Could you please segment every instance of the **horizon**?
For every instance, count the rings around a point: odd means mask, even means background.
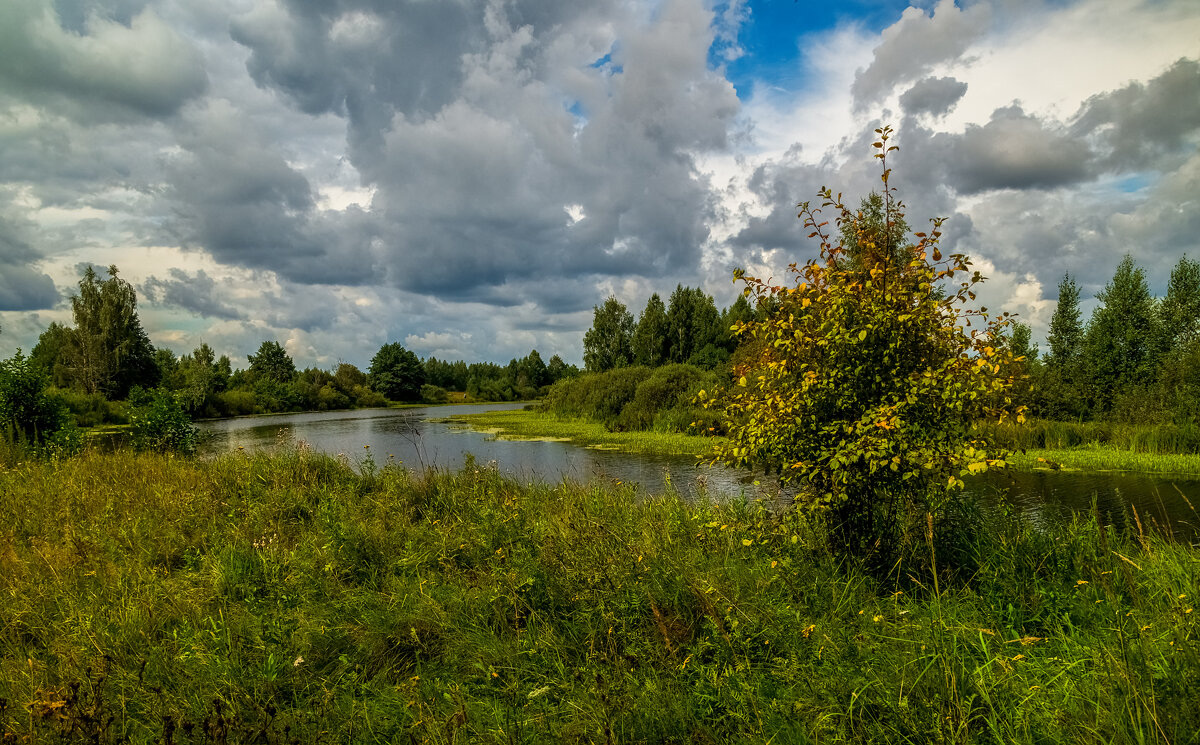
[[[794,210],[825,184],[854,203],[880,183],[869,145],[875,127],[892,124],[899,149],[889,162],[914,231],[932,216],[946,216],[944,249],[967,253],[986,277],[979,303],[1018,314],[1042,346],[1064,272],[1077,280],[1085,319],[1124,254],[1131,253],[1159,297],[1178,259],[1200,255],[1200,151],[1200,11],[1192,2],[1077,1],[800,4],[796,2],[667,0],[630,3],[458,2],[381,9],[348,1],[337,14],[292,3],[217,2],[196,6],[153,0],[125,3],[16,0],[1,12],[0,117],[0,346],[29,351],[50,322],[72,323],[68,301],[84,265],[115,266],[136,287],[142,323],[153,344],[184,355],[205,342],[240,368],[263,340],[279,341],[301,368],[366,363],[384,343],[399,342],[422,358],[503,363],[533,351],[579,366],[593,307],[612,294],[636,316],[653,292],[665,299],[677,284],[702,288],[723,308],[736,298],[733,267],[768,277],[817,254]]]

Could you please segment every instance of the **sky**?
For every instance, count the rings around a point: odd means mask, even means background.
[[[264,340],[280,341],[300,366],[366,365],[382,344],[398,341],[422,357],[504,362],[534,350],[578,364],[594,307],[613,294],[637,316],[653,291],[666,298],[677,284],[703,287],[722,307],[736,299],[733,268],[778,278],[818,253],[795,212],[825,184],[854,203],[880,183],[870,144],[876,127],[894,127],[893,177],[914,230],[934,216],[946,217],[944,247],[968,254],[987,279],[979,303],[1016,314],[1043,340],[1064,274],[1077,280],[1087,314],[1123,255],[1130,252],[1159,296],[1180,257],[1200,258],[1200,5],[1193,0],[843,0],[2,0],[0,12],[0,355],[30,349],[50,322],[72,323],[69,300],[86,265],[113,266],[137,289],[141,321],[154,344],[184,354],[205,342],[241,366]]]

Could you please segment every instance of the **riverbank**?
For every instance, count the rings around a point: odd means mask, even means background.
[[[483,466],[415,475],[399,467],[356,470],[335,459],[298,449],[201,461],[125,452],[26,464],[0,474],[0,585],[5,599],[0,639],[0,737],[130,741],[585,742],[1194,742],[1200,723],[1193,696],[1200,683],[1200,629],[1193,596],[1200,581],[1200,551],[1082,522],[1043,530],[1001,520],[969,540],[959,531],[935,541],[939,581],[933,583],[928,546],[914,546],[890,581],[874,577],[827,550],[821,529],[797,513],[770,515],[745,504],[695,505],[612,487],[525,484]]]
[[[446,417],[448,421],[459,422],[479,431],[490,432],[501,438],[519,440],[552,440],[567,441],[581,446],[652,455],[684,455],[703,456],[711,450],[712,442],[711,438],[672,432],[651,432],[643,431],[613,432],[606,429],[603,424],[589,420],[573,418],[561,418],[549,413],[523,409]]]
[[[507,439],[559,439],[583,446],[605,448],[634,453],[705,456],[712,450],[712,438],[668,432],[610,432],[600,423],[582,419],[564,419],[548,413],[528,410],[513,410],[447,417],[482,431],[488,431]],[[1182,454],[1156,454],[1128,451],[1114,446],[1086,445],[1077,448],[1035,449],[1013,452],[1008,459],[1009,466],[1019,470],[1079,470],[1093,472],[1115,471],[1120,472],[1189,475],[1200,475],[1200,455]]]
[[[1200,475],[1200,455],[1188,454],[1156,454],[1136,452],[1103,446],[1086,446],[1072,449],[1034,449],[1013,453],[1008,460],[1013,467],[1024,470],[1076,470],[1094,472],[1117,472],[1180,475]]]

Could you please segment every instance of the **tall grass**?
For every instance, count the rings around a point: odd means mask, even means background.
[[[981,422],[975,425],[975,431],[1003,447],[1015,450],[1026,449],[1060,450],[1086,446],[1102,446],[1109,449],[1148,454],[1200,454],[1200,428],[1193,424],[1169,424],[1143,425],[1106,422],[1067,422],[1047,420],[1031,420],[1022,424],[1012,423]]]
[[[751,503],[690,505],[679,498],[567,483],[529,485],[471,463],[457,473],[412,474],[397,467],[349,463],[297,450],[199,461],[125,452],[19,465],[0,474],[0,738],[109,742],[714,742],[997,742],[1194,743],[1200,741],[1200,627],[1194,607],[1200,580],[1200,553],[1194,548],[1084,520],[1047,531],[1006,519],[976,534],[931,531],[883,579],[833,555],[817,525],[796,512],[772,513]]]

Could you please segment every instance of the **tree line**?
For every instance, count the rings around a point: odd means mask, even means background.
[[[384,344],[373,357],[366,372],[345,361],[328,370],[312,367],[300,370],[280,342],[266,339],[248,359],[248,368],[236,370],[227,355],[218,355],[206,342],[180,357],[167,348],[155,348],[140,323],[135,290],[112,265],[103,276],[89,265],[70,300],[73,324],[51,323],[27,357],[19,354],[6,362],[4,379],[14,395],[29,388],[48,389],[52,398],[64,406],[80,426],[128,421],[130,408],[148,400],[147,391],[166,391],[190,418],[308,410],[327,410],[386,405],[389,401],[441,403],[450,399],[452,392],[463,392],[473,400],[502,401],[537,398],[551,383],[579,372],[556,355],[546,364],[536,350],[505,365],[441,361],[433,357],[423,360],[397,342]],[[30,422],[56,418],[57,414],[43,412],[39,418],[21,415]],[[0,402],[0,420],[8,405]]]
[[[1029,378],[1022,393],[1032,413],[1039,418],[1070,421],[1105,420],[1137,424],[1168,423],[1193,426],[1200,423],[1200,263],[1183,256],[1173,269],[1164,298],[1155,298],[1150,292],[1144,270],[1127,254],[1118,266],[1110,282],[1096,295],[1099,304],[1085,324],[1080,309],[1080,291],[1069,273],[1059,283],[1057,304],[1050,323],[1046,352],[1041,355],[1031,343],[1029,327],[1019,323],[1012,336],[1013,351],[1024,358]]]
[[[594,307],[594,322],[583,338],[583,357],[587,372],[600,372],[628,366],[658,367],[669,364],[687,364],[706,370],[714,370],[726,364],[739,342],[730,329],[740,322],[747,322],[755,317],[755,310],[742,295],[732,306],[719,311],[713,298],[700,289],[678,285],[666,305],[657,293],[652,294],[636,323],[625,305],[612,296],[601,306]]]

